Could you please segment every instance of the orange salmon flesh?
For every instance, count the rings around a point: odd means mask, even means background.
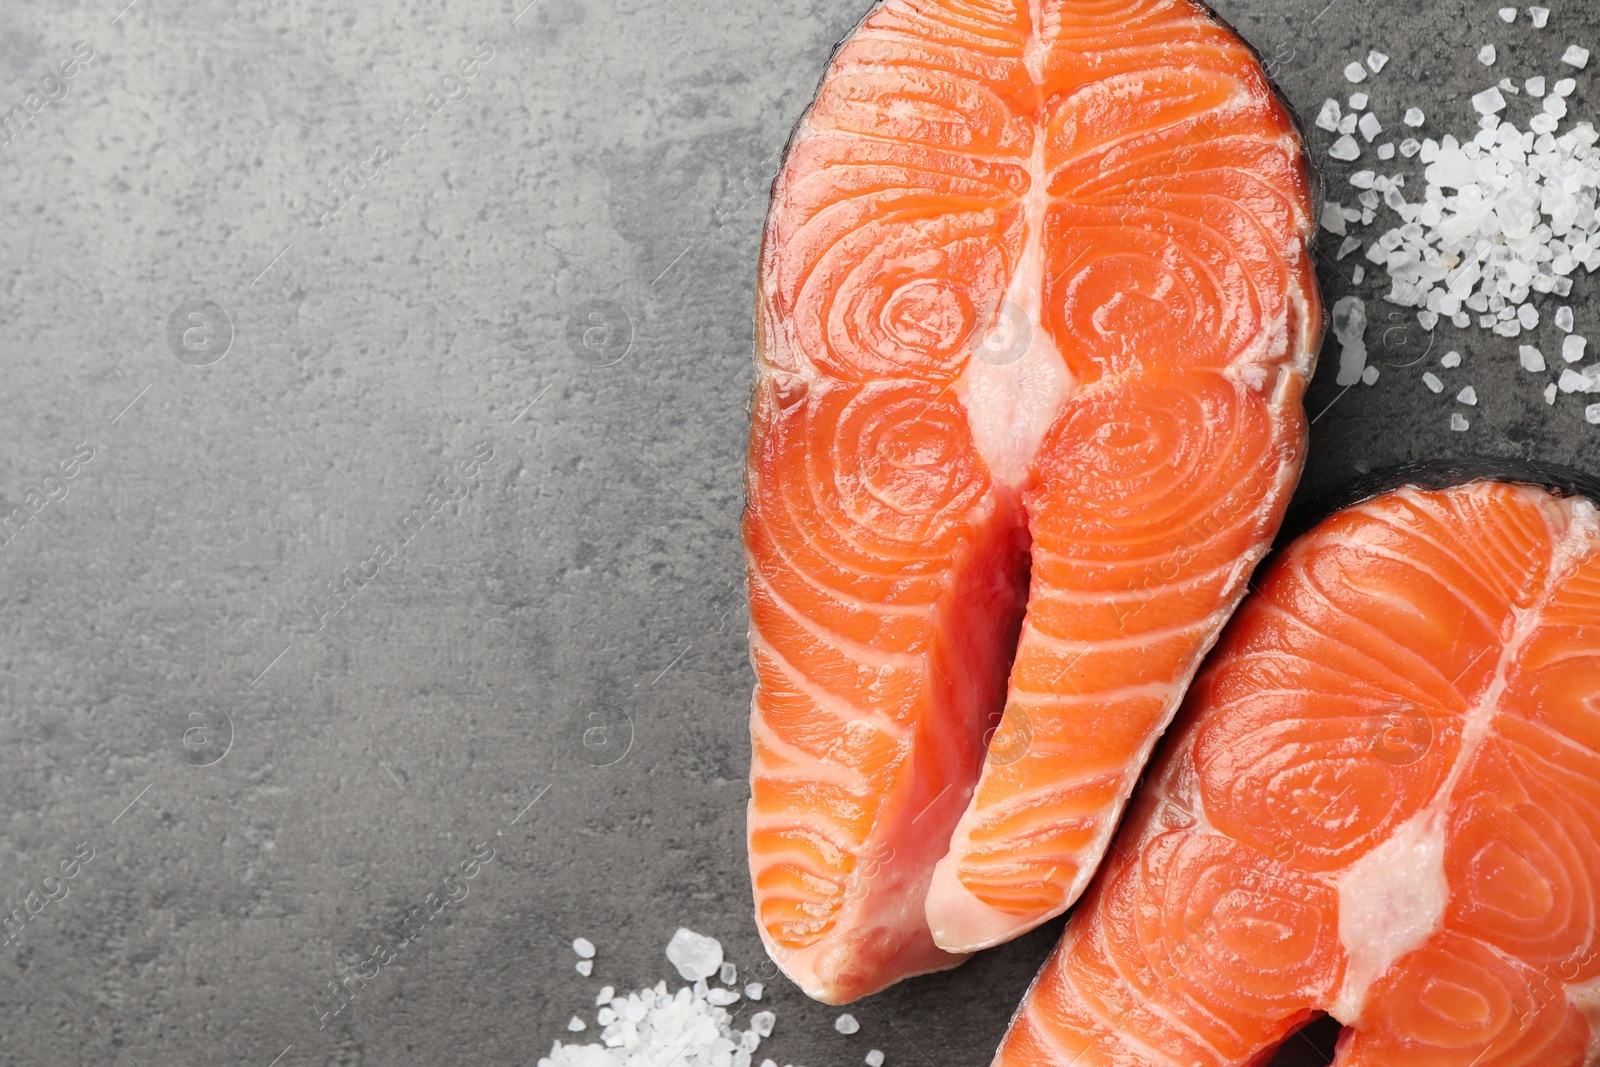
[[[1323,321],[1307,243],[1314,226],[1312,178],[1298,133],[1249,48],[1204,8],[1186,0],[883,0],[838,49],[774,184],[759,273],[755,391],[744,522],[755,687],[748,851],[759,927],[769,953],[811,997],[843,1003],[1011,938],[1063,912],[1085,891],[1149,755],[1275,534],[1301,468],[1306,435],[1302,404]]]
[[[995,1060],[996,1067],[1239,1067],[1260,1064],[1308,1018],[1325,1013],[1344,1023],[1334,1067],[1578,1067],[1600,1058],[1600,652],[1600,517],[1592,503],[1483,480],[1450,490],[1401,489],[1336,514],[1290,547],[1261,577],[1209,658],[1095,882],[1018,1012]]]

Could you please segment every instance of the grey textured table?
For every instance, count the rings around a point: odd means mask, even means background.
[[[742,856],[748,686],[737,535],[756,252],[775,155],[812,93],[831,45],[862,15],[865,0],[787,5],[710,0],[473,2],[11,0],[0,8],[0,106],[24,108],[0,155],[0,512],[32,515],[0,549],[0,912],[20,908],[75,851],[93,854],[2,950],[0,1064],[531,1064],[604,980],[628,988],[668,974],[661,947],[680,922],[719,937],[742,967],[760,964]],[[1221,10],[1258,48],[1302,112],[1349,90],[1339,70],[1374,44],[1390,54],[1382,117],[1395,126],[1403,97],[1457,130],[1471,125],[1466,95],[1488,82],[1472,55],[1485,40],[1501,42],[1500,74],[1551,73],[1569,40],[1596,47],[1596,9],[1557,0],[1549,29],[1501,25],[1490,4],[1230,0]],[[1445,429],[1452,398],[1425,392],[1413,367],[1339,396],[1328,358],[1310,393],[1315,445],[1302,495],[1317,496],[1369,466],[1472,451],[1596,466],[1596,435],[1574,397],[1547,409],[1498,338],[1443,330],[1435,348],[1460,347],[1482,400],[1470,432]],[[864,1030],[850,1039],[782,979],[768,983],[780,1028],[765,1050],[781,1062],[854,1065],[875,1045],[895,1064],[984,1064],[1059,922],[949,974],[907,983],[856,1007]],[[344,1010],[318,1026],[326,985],[435,891],[457,897]],[[1368,340],[1390,365],[1421,355],[1426,339],[1405,329]],[[569,941],[582,933],[601,947],[594,981],[575,975]],[[1327,303],[1353,285],[1324,255]],[[1297,1037],[1280,1062],[1320,1063]],[[1579,327],[1600,328],[1580,280]],[[1574,113],[1595,98],[1581,76]]]

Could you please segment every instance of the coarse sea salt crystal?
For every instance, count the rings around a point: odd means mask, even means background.
[[[1443,384],[1436,374],[1431,371],[1423,372],[1422,379],[1426,387],[1432,392],[1436,394],[1441,393],[1443,388]]]
[[[1357,159],[1360,154],[1360,146],[1350,135],[1346,134],[1337,139],[1330,147],[1328,153],[1330,157],[1336,160],[1349,161]]]
[[[1368,94],[1363,92],[1357,92],[1350,95],[1348,102],[1349,106],[1352,110],[1361,111],[1367,107],[1369,100]]]
[[[1498,87],[1491,87],[1471,97],[1471,103],[1475,110],[1484,115],[1488,115],[1497,113],[1506,107],[1506,102]]]
[[[1365,112],[1358,121],[1358,130],[1369,144],[1382,130],[1381,123],[1373,113]]]
[[[1482,47],[1478,54],[1478,58],[1479,62],[1486,66],[1492,66],[1496,60],[1496,50],[1494,44],[1487,44]]]
[[[1559,391],[1563,393],[1586,392],[1590,390],[1591,383],[1585,375],[1568,368],[1564,368],[1558,381]]]
[[[1550,9],[1540,6],[1530,6],[1528,12],[1534,28],[1543,28],[1547,25],[1550,13]]]
[[[1569,78],[1562,78],[1555,83],[1552,90],[1555,94],[1564,97],[1569,96],[1575,91],[1576,85],[1575,79]]]
[[[1450,369],[1454,368],[1460,365],[1461,361],[1461,357],[1459,352],[1452,350],[1445,353],[1440,360],[1440,365],[1445,368]]]
[[[1359,285],[1363,283],[1365,271],[1363,265],[1357,263],[1352,270],[1351,281],[1353,285]]]
[[[1500,18],[1507,23],[1513,23],[1518,13],[1516,7],[1504,7],[1499,9],[1498,13]]]
[[[750,1023],[751,1028],[758,1036],[765,1037],[770,1036],[774,1029],[776,1017],[772,1011],[760,1011],[751,1016]]]
[[[567,1025],[568,1032],[580,1032],[586,1029],[587,1025],[583,1019],[575,1015],[569,1021]]]
[[[764,988],[763,983],[757,982],[750,982],[745,985],[744,992],[746,999],[754,1001],[759,1001],[763,998]]]
[[[594,944],[586,938],[582,937],[577,937],[572,943],[573,950],[578,957],[585,959],[593,959],[596,954],[596,948]]]
[[[1524,87],[1529,95],[1535,97],[1542,97],[1546,90],[1546,77],[1542,76],[1532,76],[1526,79]]]
[[[1366,324],[1366,313],[1364,303],[1356,296],[1345,296],[1335,302],[1332,312],[1332,330],[1341,347],[1336,383],[1341,386],[1350,386],[1359,381],[1366,364],[1366,348],[1364,342],[1364,332]]]
[[[1387,55],[1375,50],[1370,50],[1366,59],[1367,65],[1374,74],[1381,72],[1389,60]]]
[[[1556,385],[1553,383],[1546,387],[1544,394],[1545,402],[1549,405],[1553,405],[1556,397],[1557,389]]]
[[[873,1049],[868,1052],[864,1058],[865,1067],[882,1067],[885,1061],[884,1053],[878,1049]]]
[[[606,1004],[615,997],[615,990],[613,986],[607,985],[602,987],[597,996],[595,1002],[596,1006]]]
[[[719,971],[719,979],[723,984],[730,985],[734,984],[737,979],[737,966],[730,961],[724,961],[721,965]]]
[[[594,962],[592,959],[581,959],[575,963],[575,969],[577,973],[585,977],[591,976],[593,970]]]
[[[1459,391],[1456,397],[1457,401],[1463,404],[1474,406],[1477,404],[1477,396],[1473,386],[1469,385]]]
[[[1336,100],[1330,98],[1325,100],[1314,122],[1316,126],[1329,132],[1337,131],[1339,122],[1342,116],[1340,105]]]
[[[1558,308],[1554,317],[1554,321],[1557,327],[1565,332],[1570,333],[1574,327],[1574,314],[1571,306],[1563,305]]]
[[[1391,142],[1379,146],[1377,150],[1378,159],[1387,161],[1394,158],[1396,151],[1395,145]]]
[[[1561,62],[1581,70],[1585,68],[1588,62],[1590,54],[1589,50],[1578,45],[1573,44],[1568,46],[1561,58]]]
[[[723,957],[723,948],[716,939],[680,927],[675,933],[666,948],[666,955],[682,978],[688,981],[705,979],[719,970]]]
[[[1371,386],[1375,384],[1379,377],[1379,368],[1375,365],[1368,365],[1362,371],[1360,379],[1363,385]]]
[[[1367,76],[1367,70],[1360,63],[1352,62],[1345,67],[1343,72],[1347,81],[1353,84],[1359,83],[1365,80]]]
[[[1450,417],[1450,429],[1453,431],[1464,431],[1468,429],[1470,425],[1467,419],[1458,412],[1453,412]]]
[[[1415,128],[1423,125],[1425,120],[1425,115],[1421,109],[1415,107],[1411,107],[1406,110],[1403,117],[1403,121],[1407,126]]]
[[[1565,362],[1574,363],[1584,358],[1587,342],[1583,335],[1571,334],[1563,339],[1562,346],[1562,357]]]
[[[852,1015],[847,1012],[838,1016],[834,1023],[834,1027],[838,1033],[845,1035],[853,1035],[860,1030],[859,1021]]]
[[[1588,405],[1585,409],[1585,419],[1590,424],[1600,425],[1600,403]]]
[[[1543,355],[1537,347],[1527,345],[1523,345],[1518,348],[1520,366],[1530,372],[1543,372],[1546,368],[1546,363]]]

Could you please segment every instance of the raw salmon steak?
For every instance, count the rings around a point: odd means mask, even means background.
[[[1305,434],[1301,398],[1320,338],[1321,310],[1306,246],[1315,215],[1300,137],[1248,46],[1191,0],[883,0],[838,49],[775,181],[760,265],[755,390],[744,524],[754,673],[749,854],[760,930],[773,956],[812,997],[841,1003],[1012,937],[1067,909],[1091,878],[1142,765],[1273,536],[1301,466]]]
[[[1480,480],[1454,489],[1400,489],[1333,515],[1277,558],[1225,632],[1192,690],[1100,873],[1018,1013],[994,1063],[1002,1067],[1214,1067],[1259,1064],[1308,1017],[1327,1012],[1343,1024],[1336,1067],[1576,1067],[1600,1056],[1600,523],[1592,503],[1527,487]]]

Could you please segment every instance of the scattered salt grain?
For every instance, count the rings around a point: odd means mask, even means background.
[[[593,959],[596,954],[596,947],[592,942],[585,938],[579,937],[572,942],[572,948],[576,955],[583,959]]]
[[[1422,379],[1426,387],[1432,392],[1436,394],[1441,393],[1443,388],[1443,384],[1436,374],[1430,371],[1423,372]]]
[[[1376,116],[1371,111],[1362,115],[1358,122],[1358,128],[1364,139],[1369,143],[1382,131],[1382,127]]]
[[[1588,405],[1585,409],[1585,420],[1590,424],[1600,425],[1600,403]]]
[[[885,1061],[884,1053],[878,1049],[872,1049],[866,1055],[863,1062],[869,1067],[882,1067]]]
[[[1466,418],[1457,412],[1450,415],[1450,428],[1454,431],[1464,431],[1468,429],[1470,424]]]
[[[1426,117],[1420,108],[1412,107],[1406,110],[1403,117],[1403,122],[1408,126],[1413,128],[1423,126]]]
[[[1361,248],[1361,242],[1357,239],[1353,237],[1346,237],[1339,247],[1336,258],[1342,260],[1351,252]]]
[[[721,965],[719,971],[719,978],[722,983],[726,985],[733,985],[737,979],[737,966],[730,961],[724,961]]]
[[[1363,369],[1360,379],[1363,385],[1371,386],[1375,384],[1379,377],[1379,368],[1374,365],[1368,365]]]
[[[1524,88],[1530,96],[1537,97],[1541,97],[1545,94],[1546,88],[1546,78],[1543,76],[1532,76],[1527,78],[1524,84]]]
[[[761,1001],[764,991],[764,987],[762,983],[758,982],[750,982],[745,985],[744,990],[744,994],[747,999],[753,1001]]]
[[[1558,308],[1553,320],[1557,327],[1565,332],[1570,333],[1574,327],[1574,314],[1571,306],[1563,305]]]
[[[1590,391],[1591,383],[1585,375],[1566,367],[1562,371],[1558,381],[1559,391],[1563,393],[1582,392]]]
[[[1583,335],[1571,334],[1563,339],[1562,348],[1562,359],[1568,363],[1575,363],[1584,358],[1587,342]]]
[[[1381,72],[1389,60],[1387,55],[1372,49],[1368,54],[1366,61],[1367,65],[1374,74]]]
[[[1361,92],[1356,92],[1351,95],[1348,100],[1349,107],[1353,110],[1358,111],[1364,110],[1367,107],[1369,100],[1368,94]]]
[[[1496,60],[1496,50],[1494,44],[1487,44],[1479,51],[1478,56],[1479,62],[1486,66],[1492,66]]]
[[[1445,353],[1440,360],[1440,365],[1445,368],[1452,369],[1460,365],[1461,361],[1461,357],[1459,352],[1453,350]]]
[[[1337,126],[1337,133],[1348,135],[1352,134],[1356,131],[1356,127],[1359,117],[1358,113],[1346,113],[1340,119]]]
[[[751,1029],[760,1037],[770,1036],[774,1029],[776,1017],[772,1011],[760,1011],[751,1016],[750,1023]]]
[[[1518,13],[1516,7],[1504,7],[1499,9],[1498,13],[1500,18],[1507,23],[1513,23]]]
[[[1346,79],[1352,84],[1359,83],[1365,80],[1367,76],[1367,71],[1360,63],[1352,62],[1345,67],[1343,72]]]
[[[1519,361],[1523,369],[1532,372],[1543,372],[1546,368],[1546,362],[1540,350],[1535,347],[1523,344],[1519,349]]]
[[[1498,113],[1506,107],[1506,102],[1498,87],[1492,87],[1472,96],[1471,103],[1475,110],[1481,114],[1486,115]]]
[[[1366,364],[1367,351],[1364,342],[1366,315],[1364,303],[1357,296],[1345,296],[1336,301],[1332,313],[1332,328],[1341,348],[1336,384],[1349,387],[1359,381]]]
[[[1540,6],[1532,6],[1528,8],[1528,13],[1535,28],[1543,28],[1547,25],[1550,13],[1550,9]]]
[[[1575,79],[1569,78],[1561,78],[1553,85],[1553,92],[1557,95],[1564,97],[1570,96],[1575,91],[1576,85]]]
[[[1317,127],[1329,132],[1337,131],[1342,114],[1339,102],[1329,97],[1324,102],[1314,122]]]
[[[723,952],[722,947],[716,939],[696,933],[685,928],[678,928],[666,948],[666,956],[681,976],[689,982],[704,979],[717,972],[722,962]]]
[[[1553,405],[1556,397],[1557,389],[1556,385],[1552,383],[1546,387],[1544,394],[1545,402],[1549,405]]]
[[[615,990],[613,986],[606,985],[598,992],[595,1002],[597,1006],[606,1004],[615,997]]]
[[[847,1012],[838,1016],[834,1023],[834,1027],[838,1033],[845,1035],[852,1035],[860,1031],[860,1024],[854,1016]]]
[[[1357,263],[1352,270],[1351,281],[1353,285],[1359,285],[1363,283],[1365,271],[1363,265]]]
[[[1395,157],[1396,146],[1391,142],[1379,146],[1377,151],[1378,159],[1386,161],[1391,160]]]
[[[583,959],[576,962],[575,967],[576,972],[583,976],[588,977],[592,974],[594,963],[593,959]]]
[[[1350,135],[1346,134],[1336,140],[1329,149],[1328,153],[1330,157],[1336,160],[1349,161],[1357,159],[1360,154],[1360,146]]]
[[[569,1021],[567,1025],[568,1032],[580,1032],[587,1029],[587,1025],[583,1019],[575,1015]]]
[[[1585,68],[1589,59],[1589,50],[1578,45],[1574,44],[1568,46],[1561,58],[1562,62],[1580,70]]]
[[[1477,402],[1477,396],[1473,386],[1467,385],[1457,394],[1456,399],[1459,403],[1475,406]]]
[[[709,1004],[716,1006],[727,1006],[737,1002],[740,998],[738,991],[719,987],[708,989],[705,997]]]

